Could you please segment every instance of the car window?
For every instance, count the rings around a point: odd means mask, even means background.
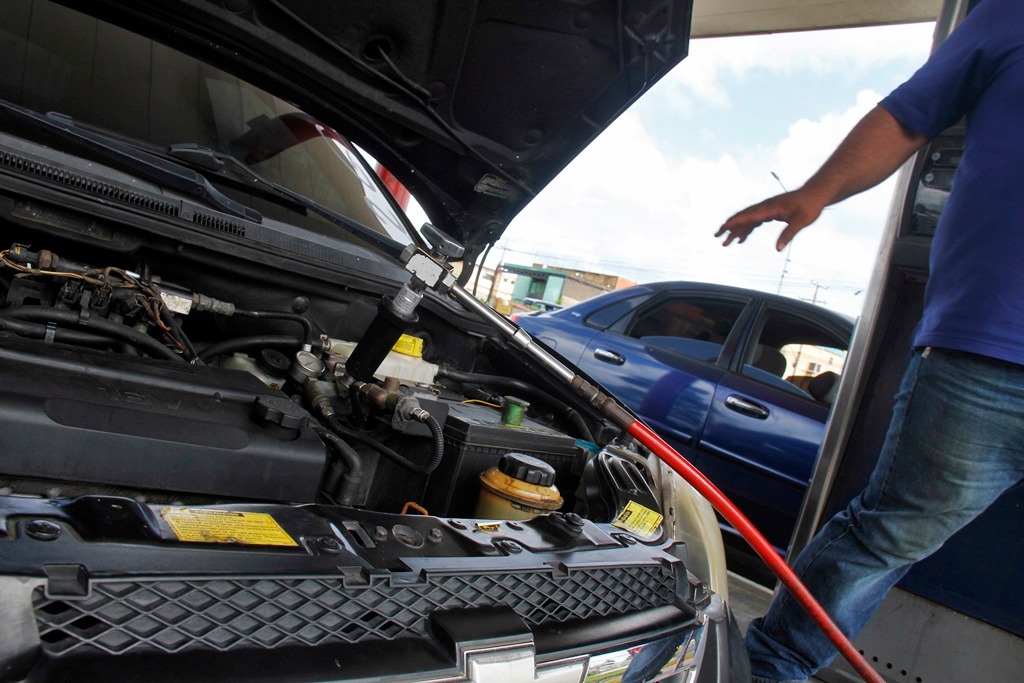
[[[744,375],[798,395],[831,405],[845,364],[849,340],[829,325],[804,315],[768,308],[754,342],[748,346],[744,363],[741,371]]]
[[[716,362],[721,352],[722,346],[732,330],[744,307],[744,303],[703,297],[683,296],[674,296],[661,301],[652,307],[639,312],[628,328],[628,335],[655,345],[707,362]]]
[[[600,329],[606,329],[618,322],[624,321],[627,315],[646,300],[646,295],[636,295],[616,302],[592,312],[585,318],[584,323],[588,326]]]

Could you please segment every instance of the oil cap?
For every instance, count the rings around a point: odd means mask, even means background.
[[[520,453],[510,452],[502,456],[498,464],[498,471],[515,479],[542,487],[553,486],[556,476],[553,466],[537,458]]]

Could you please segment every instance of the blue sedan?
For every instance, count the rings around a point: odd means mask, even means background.
[[[620,398],[725,492],[781,552],[787,545],[811,475],[853,330],[853,320],[809,303],[740,288],[688,282],[665,282],[621,289],[551,313],[520,318],[517,323]],[[736,532],[723,524],[726,535]]]

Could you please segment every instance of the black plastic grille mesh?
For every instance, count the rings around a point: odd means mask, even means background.
[[[180,214],[177,203],[165,201],[155,196],[94,179],[49,164],[6,152],[1,152],[0,157],[0,164],[87,192],[120,202],[138,206],[148,210],[174,216]]]
[[[204,213],[200,211],[196,211],[193,216],[193,222],[208,228],[216,230],[240,237],[246,237],[246,229],[244,225],[239,222]]]
[[[117,654],[140,648],[171,652],[193,649],[273,648],[288,645],[315,645],[331,641],[350,643],[426,635],[428,617],[434,610],[491,606],[510,606],[530,625],[544,625],[582,618],[620,614],[670,604],[676,589],[672,570],[659,564],[624,567],[578,569],[565,574],[538,571],[496,574],[432,574],[427,581],[414,585],[392,585],[386,577],[373,578],[368,585],[347,587],[337,578],[210,579],[94,582],[90,596],[82,600],[46,599],[40,587],[33,598],[43,649],[55,656],[90,651]]]

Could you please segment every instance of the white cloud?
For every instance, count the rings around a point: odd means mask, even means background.
[[[724,74],[742,78],[755,69],[770,74],[789,76],[800,73],[820,74],[850,72],[863,72],[896,59],[923,59],[921,46],[930,44],[932,24],[911,24],[890,26],[754,36],[691,40],[689,55],[681,67],[674,70],[668,79],[684,88],[671,93],[672,104],[687,113],[694,109],[693,100],[716,106],[726,106],[729,102],[729,93],[722,83]]]
[[[784,265],[787,269],[782,293],[810,299],[814,291],[813,280],[825,286],[818,293],[836,309],[855,315],[862,300],[852,294],[866,286],[888,207],[891,183],[829,209],[813,227],[797,236],[789,262],[773,248],[781,224],[760,227],[745,244],[724,249],[713,235],[719,225],[736,210],[780,191],[769,171],[775,170],[794,187],[804,181],[823,161],[854,124],[879,98],[876,92],[864,91],[844,110],[792,124],[785,138],[765,145],[740,158],[725,153],[716,158],[688,157],[676,162],[659,149],[659,142],[643,125],[639,117],[628,111],[592,144],[514,221],[503,240],[506,262],[566,265],[625,276],[639,281],[682,279],[716,282],[776,292]],[[494,265],[502,250],[496,248],[490,265]]]

